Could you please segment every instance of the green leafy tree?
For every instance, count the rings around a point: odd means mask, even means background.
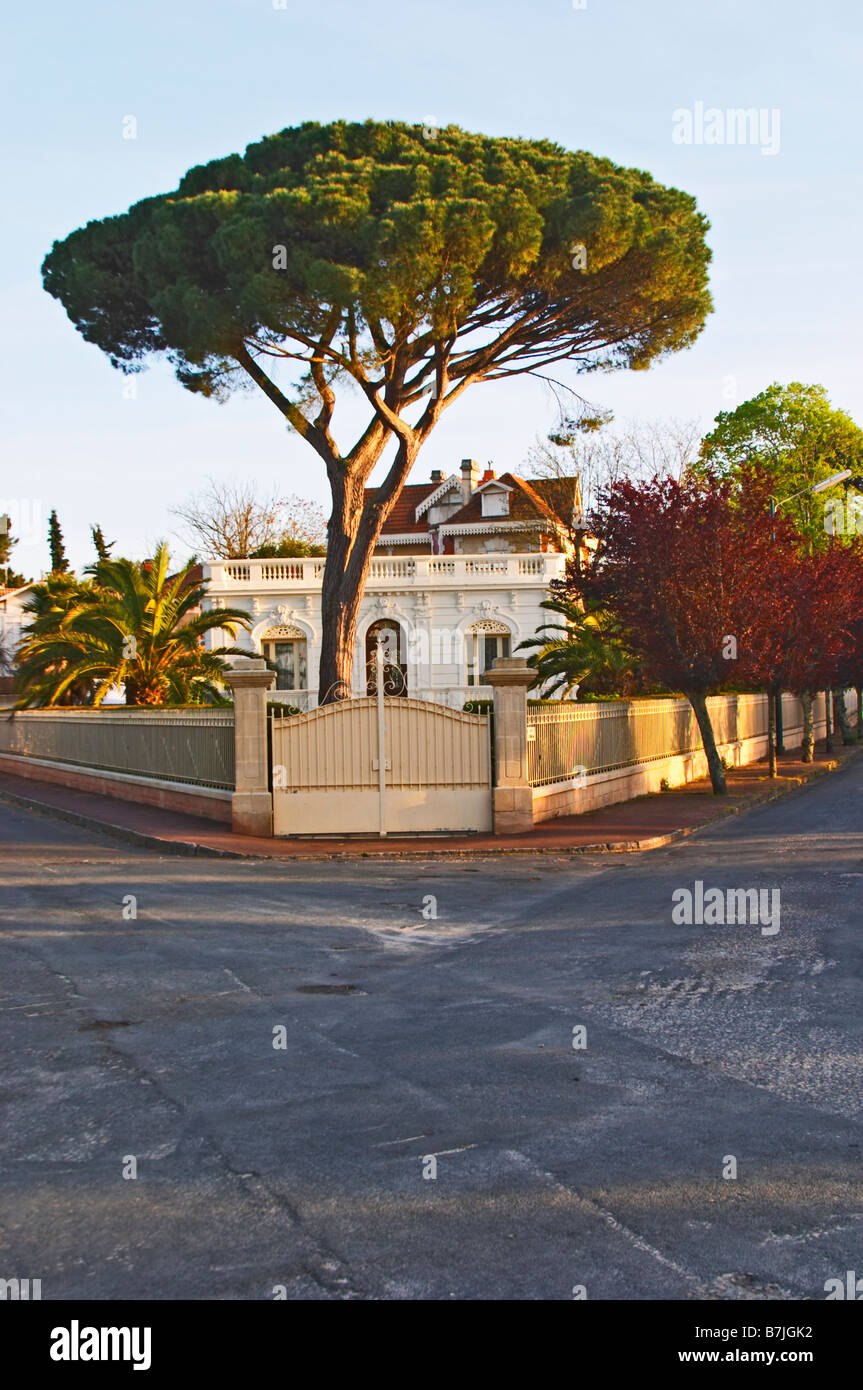
[[[242,649],[225,645],[207,652],[202,642],[207,631],[223,629],[233,636],[237,628],[251,626],[247,613],[234,608],[200,611],[207,586],[190,580],[191,562],[174,576],[169,575],[170,558],[166,545],[159,544],[152,560],[140,564],[121,558],[104,560],[88,568],[89,582],[80,583],[61,575],[38,587],[26,609],[34,615],[20,647],[18,677],[19,707],[50,706],[68,701],[100,705],[113,686],[124,685],[127,705],[214,702],[221,698],[218,683],[225,668],[224,656],[242,653]]]
[[[319,685],[323,700],[345,694],[350,682],[356,622],[373,546],[423,445],[443,413],[474,383],[533,373],[565,360],[578,371],[643,367],[694,342],[709,312],[707,226],[691,196],[587,153],[571,153],[550,142],[485,137],[451,126],[430,138],[421,126],[368,121],[288,128],[224,159],[191,169],[172,193],[143,200],[123,215],[92,222],[55,244],[44,263],[44,282],[82,334],[124,371],[137,371],[152,354],[167,354],[185,388],[219,399],[253,382],[324,462],[332,495],[322,596],[323,638]],[[348,392],[364,406],[365,422],[348,443],[336,441],[336,408]],[[384,459],[383,480],[367,500],[363,492],[374,467]]]
[[[527,663],[537,669],[536,683],[546,697],[566,698],[577,686],[588,700],[591,694],[627,694],[633,691],[636,661],[625,646],[618,624],[609,612],[590,602],[586,604],[562,590],[540,605],[564,621],[543,623],[537,629],[536,635],[521,642],[518,649],[533,649]]]
[[[51,574],[63,574],[68,572],[69,566],[66,554],[63,536],[56,510],[52,510],[49,519],[49,529],[48,538],[51,564],[50,569]]]
[[[11,532],[11,521],[8,515],[2,514],[0,517],[0,565],[7,567],[11,555],[11,551],[16,543],[16,539]]]
[[[3,587],[13,589],[23,586],[26,582],[23,575],[13,570],[10,564],[11,553],[18,540],[11,532],[11,520],[8,515],[0,515],[0,583]]]
[[[841,494],[841,487],[813,496],[805,490],[848,467],[858,474],[863,472],[863,432],[846,412],[831,406],[824,387],[793,382],[786,386],[775,383],[731,412],[719,413],[714,430],[702,441],[700,472],[707,466],[714,475],[739,485],[756,470],[768,475],[777,503],[803,493],[783,509],[793,518],[809,546],[823,546],[827,540],[824,521],[824,501]]]
[[[324,545],[315,545],[286,535],[277,542],[266,544],[251,552],[251,558],[299,558],[322,557],[327,553]]]
[[[840,486],[812,496],[810,487],[850,467],[856,476],[863,472],[863,432],[845,411],[832,407],[824,387],[793,382],[786,386],[776,383],[732,412],[723,412],[717,417],[716,427],[702,442],[701,465],[741,488],[756,471],[768,477],[776,505],[783,504],[781,514],[792,519],[800,534],[801,544],[810,554],[830,544],[828,534],[836,530],[840,539],[847,531],[854,535],[859,524],[855,513],[846,527],[848,490]],[[845,739],[851,739],[844,711],[844,690],[835,691],[834,708]],[[781,715],[781,697],[775,694],[776,718]],[[837,514],[842,516],[843,525],[836,527]],[[771,749],[771,766],[776,755]]]

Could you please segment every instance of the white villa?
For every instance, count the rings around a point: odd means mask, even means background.
[[[26,585],[19,588],[0,587],[0,644],[11,659],[22,636],[22,631],[28,616],[23,612],[23,605],[28,597],[32,586]],[[5,707],[12,703],[12,668],[7,670],[0,668],[0,707]]]
[[[20,640],[22,625],[24,621],[23,604],[29,593],[31,586],[27,585],[19,588],[7,588],[0,586],[0,632],[13,647]]]
[[[372,560],[359,617],[354,668],[354,694],[366,693],[375,645],[383,637],[392,678],[395,674],[402,693],[459,708],[467,699],[490,698],[491,688],[483,685],[483,673],[497,657],[508,656],[550,616],[541,606],[551,580],[563,577],[572,548],[572,521],[581,508],[576,478],[527,481],[508,472],[497,478],[491,468],[482,473],[474,460],[463,460],[458,473],[432,472],[429,483],[407,484],[382,531]],[[253,620],[252,633],[239,635],[237,643],[269,658],[279,672],[272,697],[308,710],[318,704],[317,678],[321,639],[320,598],[324,559],[213,559],[202,566],[209,585],[205,606],[245,608]]]

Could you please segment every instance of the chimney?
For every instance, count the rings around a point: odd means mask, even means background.
[[[479,479],[479,464],[475,461],[468,458],[461,461],[462,489],[464,502],[467,503],[470,499]]]
[[[488,467],[483,474],[480,483],[481,486],[488,482],[495,480],[496,476],[495,472],[492,467]]]
[[[442,482],[444,477],[442,469],[435,469],[431,471],[430,477],[430,481],[437,484]]]

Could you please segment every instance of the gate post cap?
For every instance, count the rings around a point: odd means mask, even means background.
[[[276,673],[268,669],[264,659],[253,657],[235,658],[231,667],[225,670],[223,677],[225,683],[233,690],[248,689],[271,689],[276,680]]]
[[[499,657],[495,659],[492,667],[483,673],[483,683],[493,686],[521,686],[526,688],[532,684],[536,677],[536,669],[529,667],[525,658],[515,657],[503,658]]]
[[[240,657],[238,656],[233,659],[230,670],[266,670],[266,661],[261,657]]]

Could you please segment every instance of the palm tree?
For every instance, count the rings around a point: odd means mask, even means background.
[[[539,626],[536,635],[521,642],[518,649],[535,648],[527,663],[537,669],[536,685],[543,687],[546,697],[566,698],[577,686],[588,685],[596,693],[618,693],[632,682],[636,660],[625,648],[618,625],[608,612],[589,602],[585,608],[577,598],[557,595],[542,602],[541,606],[560,616],[563,622],[548,622]]]
[[[22,644],[18,683],[19,707],[57,705],[72,691],[86,689],[84,703],[99,705],[114,686],[124,685],[127,705],[156,706],[171,703],[211,703],[221,698],[217,682],[225,668],[223,657],[246,652],[234,646],[205,650],[202,639],[209,630],[223,629],[233,637],[238,627],[250,627],[249,615],[238,609],[200,610],[207,586],[190,578],[195,563],[191,560],[177,575],[169,576],[170,557],[166,544],[160,543],[151,561],[140,564],[122,558],[102,560],[86,569],[91,582],[80,585],[65,607],[58,603],[30,626]]]
[[[81,645],[63,629],[69,612],[95,600],[94,588],[70,573],[52,572],[43,581],[32,586],[21,609],[29,621],[17,650],[16,688],[19,692],[18,708],[45,704],[76,705],[88,703],[92,682],[85,679],[73,679],[58,689],[71,665],[81,660]],[[49,698],[56,689],[55,699]]]

